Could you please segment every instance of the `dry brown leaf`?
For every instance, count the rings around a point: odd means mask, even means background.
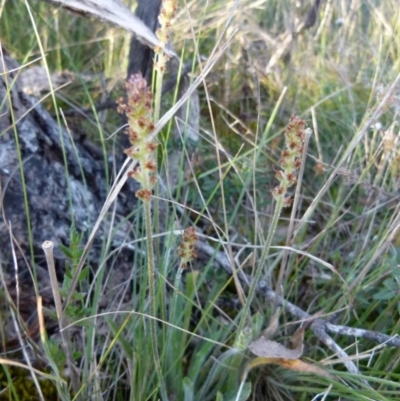
[[[262,336],[266,338],[267,339],[274,337],[277,331],[279,326],[279,322],[280,312],[281,308],[277,308],[275,312],[270,319],[269,323],[267,328],[263,331]]]
[[[291,349],[286,347],[281,344],[271,340],[268,340],[264,337],[260,337],[259,339],[250,343],[249,348],[252,353],[257,356],[264,358],[282,358],[290,360],[294,360],[299,358],[302,354],[303,350],[303,343],[297,344],[297,348]]]
[[[305,373],[312,373],[324,376],[333,379],[334,377],[323,369],[315,365],[301,361],[300,359],[271,358],[258,357],[254,359],[248,364],[247,369],[248,371],[256,367],[261,365],[272,364],[278,365],[287,369],[288,369]]]
[[[272,364],[276,364],[285,368],[297,371],[309,373],[313,373],[332,378],[330,374],[318,366],[304,362],[299,359],[302,355],[304,346],[304,333],[306,329],[320,314],[318,313],[302,325],[294,334],[290,340],[290,348],[287,347],[275,341],[269,340],[263,336],[249,344],[249,348],[252,353],[258,357],[252,360],[247,367],[247,371],[259,365]]]

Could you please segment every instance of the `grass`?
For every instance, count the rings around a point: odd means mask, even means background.
[[[306,16],[308,1],[296,8],[297,2],[286,0],[242,1],[229,21],[227,12],[234,3],[209,0],[181,4],[172,27],[173,48],[188,62],[220,49],[231,33],[235,33],[198,89],[200,101],[200,139],[195,145],[178,135],[173,138],[173,126],[166,125],[161,134],[159,173],[169,168],[169,176],[176,175],[176,184],[166,180],[166,189],[159,193],[162,218],[152,230],[158,264],[155,299],[157,340],[163,378],[170,400],[234,400],[241,399],[280,400],[342,399],[351,400],[396,400],[399,392],[399,350],[364,339],[334,335],[334,339],[360,369],[361,375],[348,373],[341,357],[332,353],[309,329],[305,333],[303,361],[317,365],[337,377],[333,380],[269,363],[251,370],[240,388],[243,370],[254,357],[247,349],[248,343],[273,323],[274,307],[258,295],[244,306],[249,287],[222,269],[216,259],[222,251],[233,269],[255,276],[266,240],[275,205],[271,192],[279,183],[274,175],[279,166],[284,130],[292,113],[301,116],[312,130],[296,215],[285,209],[278,222],[262,275],[287,300],[311,314],[319,312],[333,316],[334,323],[394,335],[399,332],[400,293],[398,184],[399,180],[398,85],[394,88],[399,68],[399,14],[397,1],[342,2],[333,0],[322,3],[315,26],[301,32],[268,74],[265,68],[294,20]],[[78,370],[81,399],[156,400],[161,396],[152,352],[145,232],[142,208],[139,204],[127,219],[135,231],[129,268],[116,277],[115,259],[122,247],[115,249],[111,238],[117,227],[110,227],[110,238],[103,239],[102,262],[93,276],[82,274],[70,302],[68,321],[79,335],[79,341],[71,343]],[[130,37],[122,30],[92,19],[86,19],[38,1],[29,2],[38,36],[23,1],[7,0],[1,4],[0,25],[3,44],[22,65],[45,55],[49,72],[71,71],[78,76],[75,83],[52,93],[43,103],[54,114],[56,104],[63,109],[93,108],[109,91],[115,99],[122,95]],[[108,137],[121,126],[121,118],[112,110],[66,117],[66,124],[102,146],[105,159],[116,150]],[[44,367],[37,370],[51,375],[60,399],[77,399],[67,387],[72,377],[64,374],[65,355],[60,350],[55,337],[46,340],[45,351],[39,351]],[[200,254],[184,272],[180,268],[178,230],[193,226],[212,239],[215,256]],[[0,399],[29,400],[18,388],[19,367],[1,359],[0,376]],[[72,278],[86,241],[71,230],[71,241],[64,250]],[[273,340],[286,343],[297,327],[296,319],[282,309]],[[280,289],[276,287],[284,254],[281,245],[288,245],[304,253],[289,252]],[[37,379],[35,359],[26,353],[21,362]],[[162,98],[161,118],[177,100],[168,95]],[[177,168],[168,158],[177,148],[181,149]],[[247,332],[238,331],[243,314],[247,310]],[[112,212],[100,217],[100,222],[114,222]],[[286,241],[290,219],[294,224],[294,234]],[[4,298],[4,314],[13,315]],[[71,283],[64,279],[64,299]],[[192,76],[203,75],[198,64]],[[228,23],[228,27],[220,44],[218,39]],[[2,270],[7,265],[2,255]],[[110,171],[110,189],[114,178]],[[392,89],[392,97],[384,97]]]

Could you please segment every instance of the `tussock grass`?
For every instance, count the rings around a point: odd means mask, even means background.
[[[262,250],[243,245],[265,245],[275,204],[271,195],[283,145],[283,131],[293,113],[301,116],[312,130],[295,217],[287,210],[280,217],[263,273],[270,272],[268,284],[286,299],[311,314],[321,311],[338,324],[361,328],[396,336],[399,331],[400,294],[399,243],[400,218],[398,205],[400,152],[398,135],[400,14],[397,1],[344,2],[332,0],[322,3],[315,26],[300,32],[273,66],[267,67],[276,53],[282,48],[289,30],[305,17],[310,3],[287,0],[239,1],[235,14],[228,16],[235,2],[207,1],[183,2],[173,25],[172,42],[177,53],[196,64],[193,75],[205,77],[199,88],[200,104],[200,141],[193,145],[183,137],[172,140],[172,125],[162,131],[159,172],[171,167],[167,155],[179,146],[181,151],[175,186],[167,180],[159,198],[162,220],[158,255],[157,312],[157,336],[162,370],[170,400],[242,400],[251,392],[256,400],[308,400],[313,399],[396,400],[399,392],[399,349],[379,346],[370,340],[335,335],[334,339],[363,374],[349,374],[342,358],[334,355],[310,330],[306,332],[304,360],[317,363],[339,378],[335,381],[270,365],[252,371],[238,399],[240,376],[251,353],[236,347],[237,331],[248,289],[238,273],[254,276]],[[111,250],[114,227],[110,226],[110,237],[104,240],[103,261],[92,278],[82,276],[78,281],[85,299],[73,301],[82,303],[83,316],[70,312],[70,329],[79,333],[79,341],[73,344],[83,399],[158,400],[158,380],[152,355],[147,277],[146,244],[141,205],[129,216],[137,241],[128,245],[132,250],[132,267],[115,280],[114,256],[127,244]],[[49,73],[67,70],[77,74],[76,82],[59,90],[51,89],[53,101],[43,100],[55,114],[54,102],[63,109],[92,108],[92,112],[58,121],[88,135],[91,140],[102,145],[104,156],[123,151],[114,147],[108,137],[119,128],[121,120],[113,110],[97,112],[94,107],[112,91],[114,99],[122,95],[122,81],[125,77],[129,38],[123,31],[92,19],[85,19],[35,0],[30,3],[38,37],[23,2],[8,0],[1,5],[0,26],[3,43],[21,64],[45,56]],[[238,275],[232,279],[212,257],[201,254],[186,272],[179,271],[178,231],[193,224],[213,241],[214,252],[223,252]],[[256,295],[249,307],[250,337],[257,338],[270,323],[275,308]],[[274,339],[284,343],[294,331],[294,318],[281,309]],[[97,224],[113,220],[112,200],[117,196],[122,180],[116,184],[110,171],[110,196]],[[12,385],[11,362],[0,362],[0,400]],[[196,60],[223,49],[207,76]],[[282,284],[276,288],[284,251],[277,245],[287,245],[304,253],[288,252]],[[50,379],[59,385],[71,376],[64,373],[64,359],[62,365],[52,370]],[[47,338],[48,366],[56,362],[56,341]],[[171,95],[163,97],[161,116],[176,102]],[[68,391],[58,392],[61,399],[75,399]],[[292,218],[294,233],[287,242],[287,231]],[[80,263],[67,258],[72,271]],[[25,399],[12,388],[12,399]],[[8,314],[18,315],[12,307],[3,309]],[[88,245],[82,240],[80,250]]]

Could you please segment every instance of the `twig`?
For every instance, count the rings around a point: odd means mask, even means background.
[[[375,342],[389,346],[400,348],[400,339],[398,335],[394,336],[388,336],[388,335],[372,331],[358,328],[353,328],[345,326],[337,325],[325,322],[325,328],[328,332],[347,336],[351,336],[360,338],[364,338]]]

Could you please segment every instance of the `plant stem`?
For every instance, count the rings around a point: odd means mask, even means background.
[[[144,207],[145,223],[146,228],[147,246],[148,277],[150,305],[150,315],[153,319],[150,319],[150,328],[152,345],[153,357],[159,382],[161,395],[162,400],[166,401],[168,398],[162,373],[159,353],[158,351],[157,328],[157,322],[154,318],[156,315],[156,302],[155,279],[154,254],[152,232],[151,205],[151,201],[143,200]]]
[[[254,277],[251,283],[248,295],[242,314],[238,327],[236,338],[237,339],[240,334],[243,330],[247,319],[249,315],[250,306],[255,295],[256,289],[261,277],[266,260],[268,256],[273,237],[278,223],[282,208],[283,208],[284,194],[280,195],[282,196],[277,197],[277,201],[276,203],[272,221],[269,230],[267,238],[260,258],[258,264]]]
[[[163,73],[156,69],[155,68],[156,79],[155,77],[154,103],[154,107],[153,120],[154,124],[157,124],[160,118],[161,100],[162,91]],[[162,54],[156,56],[157,60],[157,62],[161,62],[161,58],[166,57]]]

